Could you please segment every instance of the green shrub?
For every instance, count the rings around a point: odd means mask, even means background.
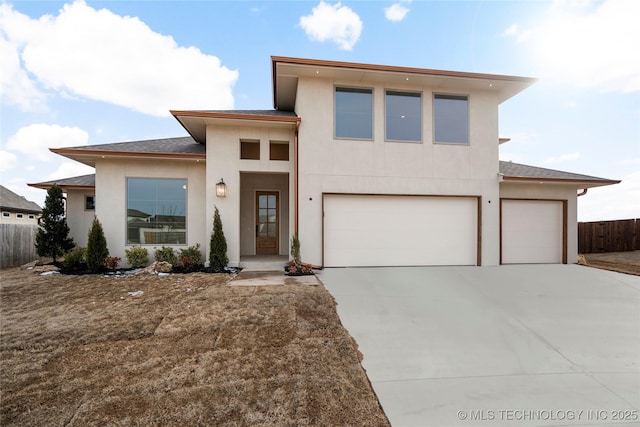
[[[140,246],[134,246],[131,248],[125,250],[125,253],[127,261],[131,266],[135,268],[146,267],[149,263],[149,257],[148,250]]]
[[[66,270],[77,271],[86,269],[87,266],[85,257],[86,253],[86,249],[82,247],[76,247],[70,251],[65,254],[63,263],[63,268]]]
[[[59,257],[74,247],[74,243],[72,238],[68,236],[70,231],[66,220],[64,202],[63,192],[62,188],[55,184],[48,190],[41,216],[38,221],[39,228],[36,235],[35,246],[36,252],[39,256],[52,257],[54,262]]]
[[[228,264],[227,249],[227,243],[224,234],[221,220],[217,206],[216,208],[215,206],[213,228],[213,232],[211,236],[209,259],[210,267],[217,271],[223,271]]]
[[[296,234],[295,232],[291,239],[291,249],[290,253],[295,264],[301,264],[300,243],[297,232]]]
[[[172,266],[177,264],[177,260],[176,256],[172,247],[168,247],[162,246],[161,249],[156,248],[154,255],[155,261],[160,262],[166,262],[172,265]]]
[[[94,272],[100,271],[103,268],[105,259],[109,254],[107,243],[102,226],[96,216],[94,218],[92,226],[89,232],[86,253],[86,258],[88,269]]]

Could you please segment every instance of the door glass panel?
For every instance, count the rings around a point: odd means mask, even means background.
[[[267,208],[267,196],[263,195],[261,195],[258,197],[259,201],[259,208]]]
[[[259,209],[259,222],[262,223],[268,222],[268,210],[266,209]]]
[[[268,226],[267,231],[267,235],[270,237],[275,237],[276,235],[276,224],[274,223],[269,223]]]
[[[274,195],[269,195],[268,198],[268,208],[272,208],[275,209],[276,207],[276,196]]]

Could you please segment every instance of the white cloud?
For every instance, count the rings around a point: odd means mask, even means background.
[[[519,26],[518,25],[514,23],[504,30],[501,34],[502,37],[514,36],[518,34],[519,30]]]
[[[10,150],[19,152],[28,155],[27,158],[31,160],[48,161],[60,159],[48,150],[52,148],[87,145],[88,141],[88,133],[77,127],[66,127],[55,124],[52,125],[40,123],[20,128],[15,134],[9,137],[5,147]]]
[[[0,150],[0,172],[3,172],[16,166],[17,162],[17,158],[15,154],[9,152],[4,150]]]
[[[577,160],[580,156],[580,153],[576,152],[572,153],[569,153],[557,156],[549,157],[543,160],[543,163],[561,163],[569,161]]]
[[[58,168],[47,177],[44,181],[48,181],[58,179],[63,179],[71,177],[91,174],[95,173],[95,169],[89,166],[76,162],[67,161],[60,164]]]
[[[585,222],[592,221],[626,219],[640,218],[640,171],[636,171],[623,177],[621,183],[614,185],[589,189],[587,194],[578,198],[578,220]]]
[[[321,0],[319,4],[313,8],[311,15],[302,16],[299,21],[300,26],[304,29],[306,34],[312,40],[323,42],[329,40],[337,44],[341,50],[351,50],[359,38],[362,31],[363,24],[360,18],[353,10],[339,2],[333,5],[328,4]]]
[[[238,77],[238,72],[223,66],[217,57],[205,54],[195,47],[179,47],[173,38],[155,32],[136,17],[119,16],[106,9],[96,10],[81,0],[64,6],[57,16],[45,15],[38,19],[32,19],[14,10],[7,4],[0,5],[0,28],[10,46],[2,49],[2,60],[10,59],[12,72],[3,78],[3,92],[9,94],[23,90],[31,94],[32,103],[41,99],[43,95],[34,90],[35,84],[30,75],[44,88],[114,104],[147,114],[166,116],[169,109],[231,109],[234,103],[232,89]],[[17,50],[22,62],[16,65],[15,53],[11,49]]]
[[[388,7],[384,8],[385,14],[385,18],[393,22],[398,22],[403,20],[409,12],[409,8],[405,6],[401,3],[396,3]]]
[[[640,14],[640,3],[636,0],[607,0],[601,3],[579,2],[555,2],[550,7],[545,20],[538,25],[524,31],[515,24],[506,29],[502,34],[516,37],[518,41],[531,43],[536,60],[540,67],[539,73],[542,77],[584,88],[596,88],[605,92],[640,92],[640,50],[637,45],[640,38],[640,26],[637,21]]]

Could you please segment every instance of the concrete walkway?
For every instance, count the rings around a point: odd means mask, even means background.
[[[520,265],[495,267],[442,267],[325,269],[318,276],[336,300],[343,324],[357,341],[364,356],[363,365],[393,426],[471,426],[640,425],[640,277],[573,265]]]

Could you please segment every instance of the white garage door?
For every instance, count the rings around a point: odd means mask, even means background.
[[[436,265],[476,265],[478,198],[470,197],[377,196],[324,195],[324,264],[328,267],[351,266],[413,266]]]
[[[501,230],[502,236],[502,264],[525,263],[563,263],[563,201],[502,200]]]

